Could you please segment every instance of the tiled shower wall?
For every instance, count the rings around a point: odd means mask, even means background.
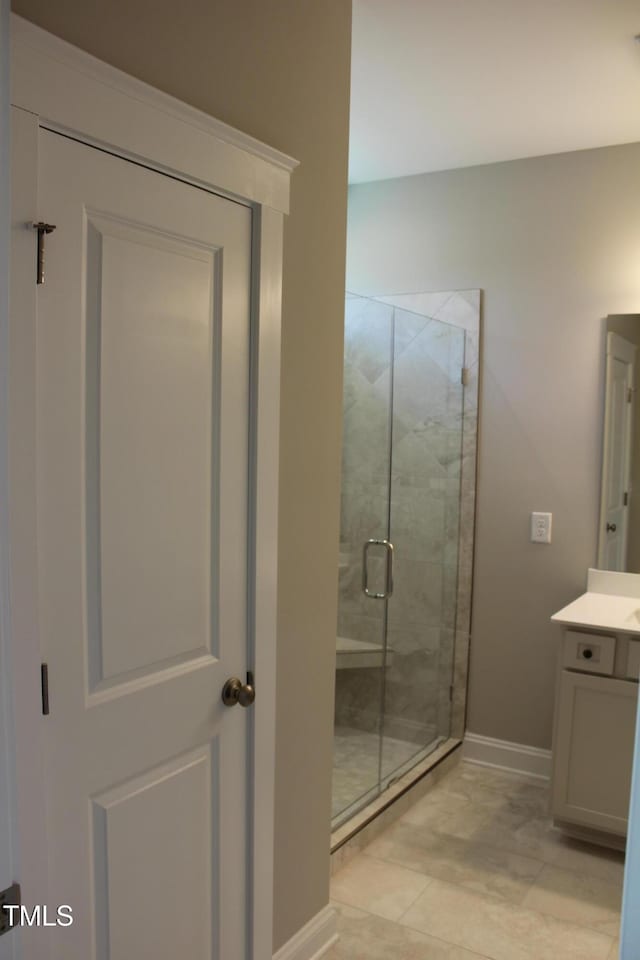
[[[349,296],[346,303],[341,558],[338,634],[383,645],[385,636],[384,603],[366,598],[362,592],[362,543],[369,537],[386,537],[388,522],[395,549],[395,591],[388,605],[386,633],[392,656],[383,681],[382,669],[338,670],[336,685],[336,724],[376,732],[424,746],[437,738],[463,735],[471,592],[478,384],[479,290],[457,293],[405,295],[377,300]],[[466,387],[461,384],[461,367],[468,369]]]

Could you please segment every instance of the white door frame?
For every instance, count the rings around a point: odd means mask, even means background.
[[[9,29],[10,17],[8,0],[0,0],[0,889],[8,888],[17,876],[13,835],[15,819],[14,791],[13,716],[11,701],[12,694],[9,653],[9,588],[8,513],[6,506],[8,499],[8,477],[7,446],[1,441],[6,437],[8,429],[8,297],[10,224],[9,135],[10,124],[9,109]],[[11,935],[0,938],[0,960],[12,960],[15,956]]]
[[[47,216],[37,205],[37,148],[39,127],[55,131],[243,203],[252,208],[252,370],[250,480],[249,663],[256,677],[257,695],[251,718],[249,754],[249,815],[251,960],[266,960],[272,956],[272,909],[274,774],[279,404],[282,243],[284,217],[288,210],[290,176],[297,163],[289,157],[98,60],[12,14],[12,101],[15,117],[12,232],[13,250],[10,320],[9,386],[13,410],[21,408],[21,418],[33,416],[35,373],[33,341],[38,312],[35,291],[33,221]],[[7,431],[0,435],[0,448],[9,450],[10,511],[4,502],[0,507],[11,532],[11,631],[9,636],[15,709],[17,824],[20,878],[25,903],[47,903],[47,868],[43,778],[39,692],[40,649],[33,596],[37,586],[34,463],[35,450],[19,442],[11,416]],[[46,945],[39,942],[29,956],[45,957]]]
[[[600,504],[598,542],[598,568],[607,569],[606,557],[607,553],[607,533],[606,529],[609,486],[608,477],[610,448],[613,441],[610,432],[608,409],[610,378],[610,365],[613,358],[626,361],[628,365],[627,376],[627,389],[635,390],[636,347],[622,336],[608,331],[606,344],[605,402]],[[631,487],[633,408],[630,405],[625,430],[625,489],[633,498],[634,492]],[[629,509],[624,510],[624,526],[622,534],[624,556],[626,561],[628,542]]]

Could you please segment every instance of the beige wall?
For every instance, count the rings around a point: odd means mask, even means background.
[[[339,501],[339,475],[351,0],[184,0],[179,4],[166,0],[14,0],[13,10],[105,60],[298,158],[302,162],[293,179],[292,213],[286,226],[283,334],[277,754],[275,904],[275,947],[280,945],[327,903],[331,764]]]
[[[584,589],[587,567],[596,561],[602,415],[604,318],[611,313],[640,312],[640,143],[354,186],[350,191],[348,238],[347,285],[354,292],[372,294],[481,287],[485,292],[479,488],[468,728],[476,733],[545,748],[550,746],[557,632],[548,617]],[[548,546],[529,543],[529,515],[532,510],[553,511],[553,543]]]

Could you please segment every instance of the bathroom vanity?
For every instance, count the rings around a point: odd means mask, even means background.
[[[559,656],[553,743],[552,812],[555,823],[569,834],[618,847],[623,846],[626,837],[640,669],[640,575],[589,569],[587,592],[553,616],[551,620],[563,626]]]

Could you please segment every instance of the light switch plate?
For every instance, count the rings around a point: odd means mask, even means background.
[[[544,512],[532,512],[531,517],[531,541],[537,543],[543,543],[547,544],[551,543],[552,514]]]

